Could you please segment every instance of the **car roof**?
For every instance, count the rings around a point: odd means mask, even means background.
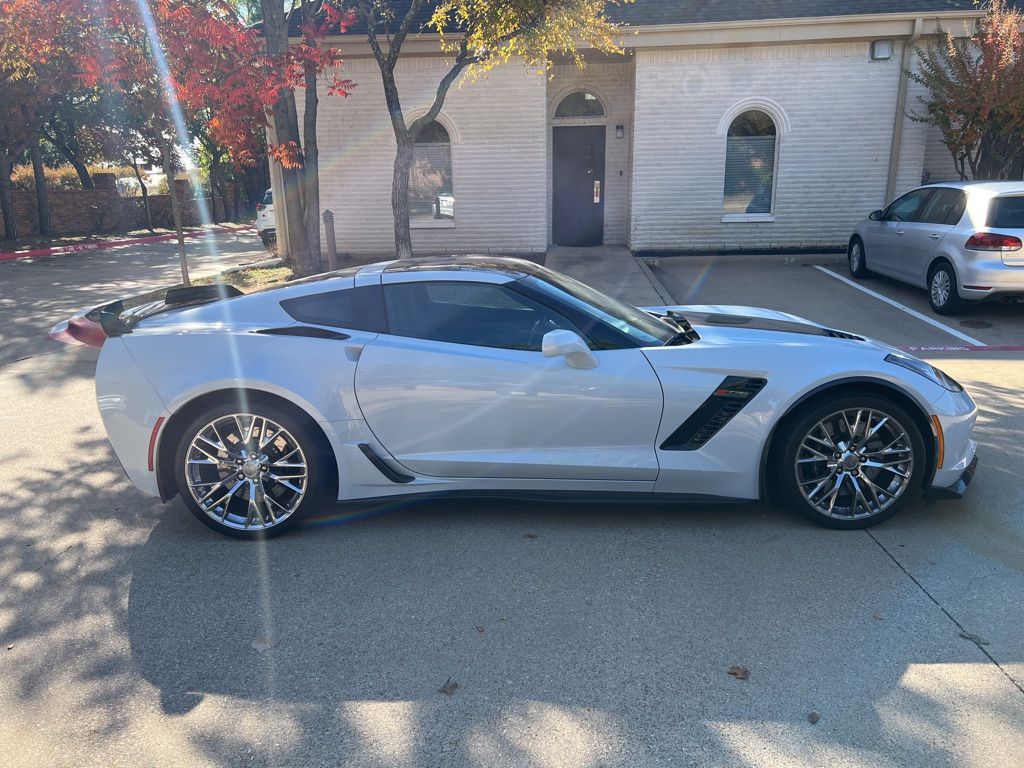
[[[511,277],[516,279],[537,273],[541,267],[536,263],[520,258],[483,255],[451,256],[403,259],[391,261],[383,268],[383,272],[388,274],[422,272],[452,272],[479,271]]]
[[[1012,193],[1019,193],[1024,194],[1024,181],[953,181],[923,185],[927,188],[941,188],[939,187],[961,189],[969,193],[975,192],[990,196]]]

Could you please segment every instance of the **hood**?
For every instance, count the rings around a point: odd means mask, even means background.
[[[788,313],[756,307],[720,305],[685,305],[678,306],[646,307],[647,311],[665,314],[674,312],[683,316],[702,336],[706,334],[732,336],[747,335],[743,332],[771,332],[832,338],[856,342],[868,342],[869,340],[856,334],[827,327]]]

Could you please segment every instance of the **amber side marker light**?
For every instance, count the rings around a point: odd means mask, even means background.
[[[932,415],[931,418],[933,430],[937,444],[937,460],[936,469],[942,469],[944,462],[944,436],[940,420],[937,415]]]

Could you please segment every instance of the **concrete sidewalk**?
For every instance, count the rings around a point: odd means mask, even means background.
[[[581,248],[558,246],[550,246],[545,261],[545,266],[568,275],[610,295],[637,306],[656,306],[674,303],[671,297],[651,275],[650,270],[624,246],[603,245],[594,247]]]

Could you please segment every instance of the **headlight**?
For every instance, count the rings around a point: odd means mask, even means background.
[[[963,387],[951,377],[941,370],[915,357],[892,353],[886,356],[885,361],[898,365],[921,375],[940,386],[952,392],[963,392]]]

